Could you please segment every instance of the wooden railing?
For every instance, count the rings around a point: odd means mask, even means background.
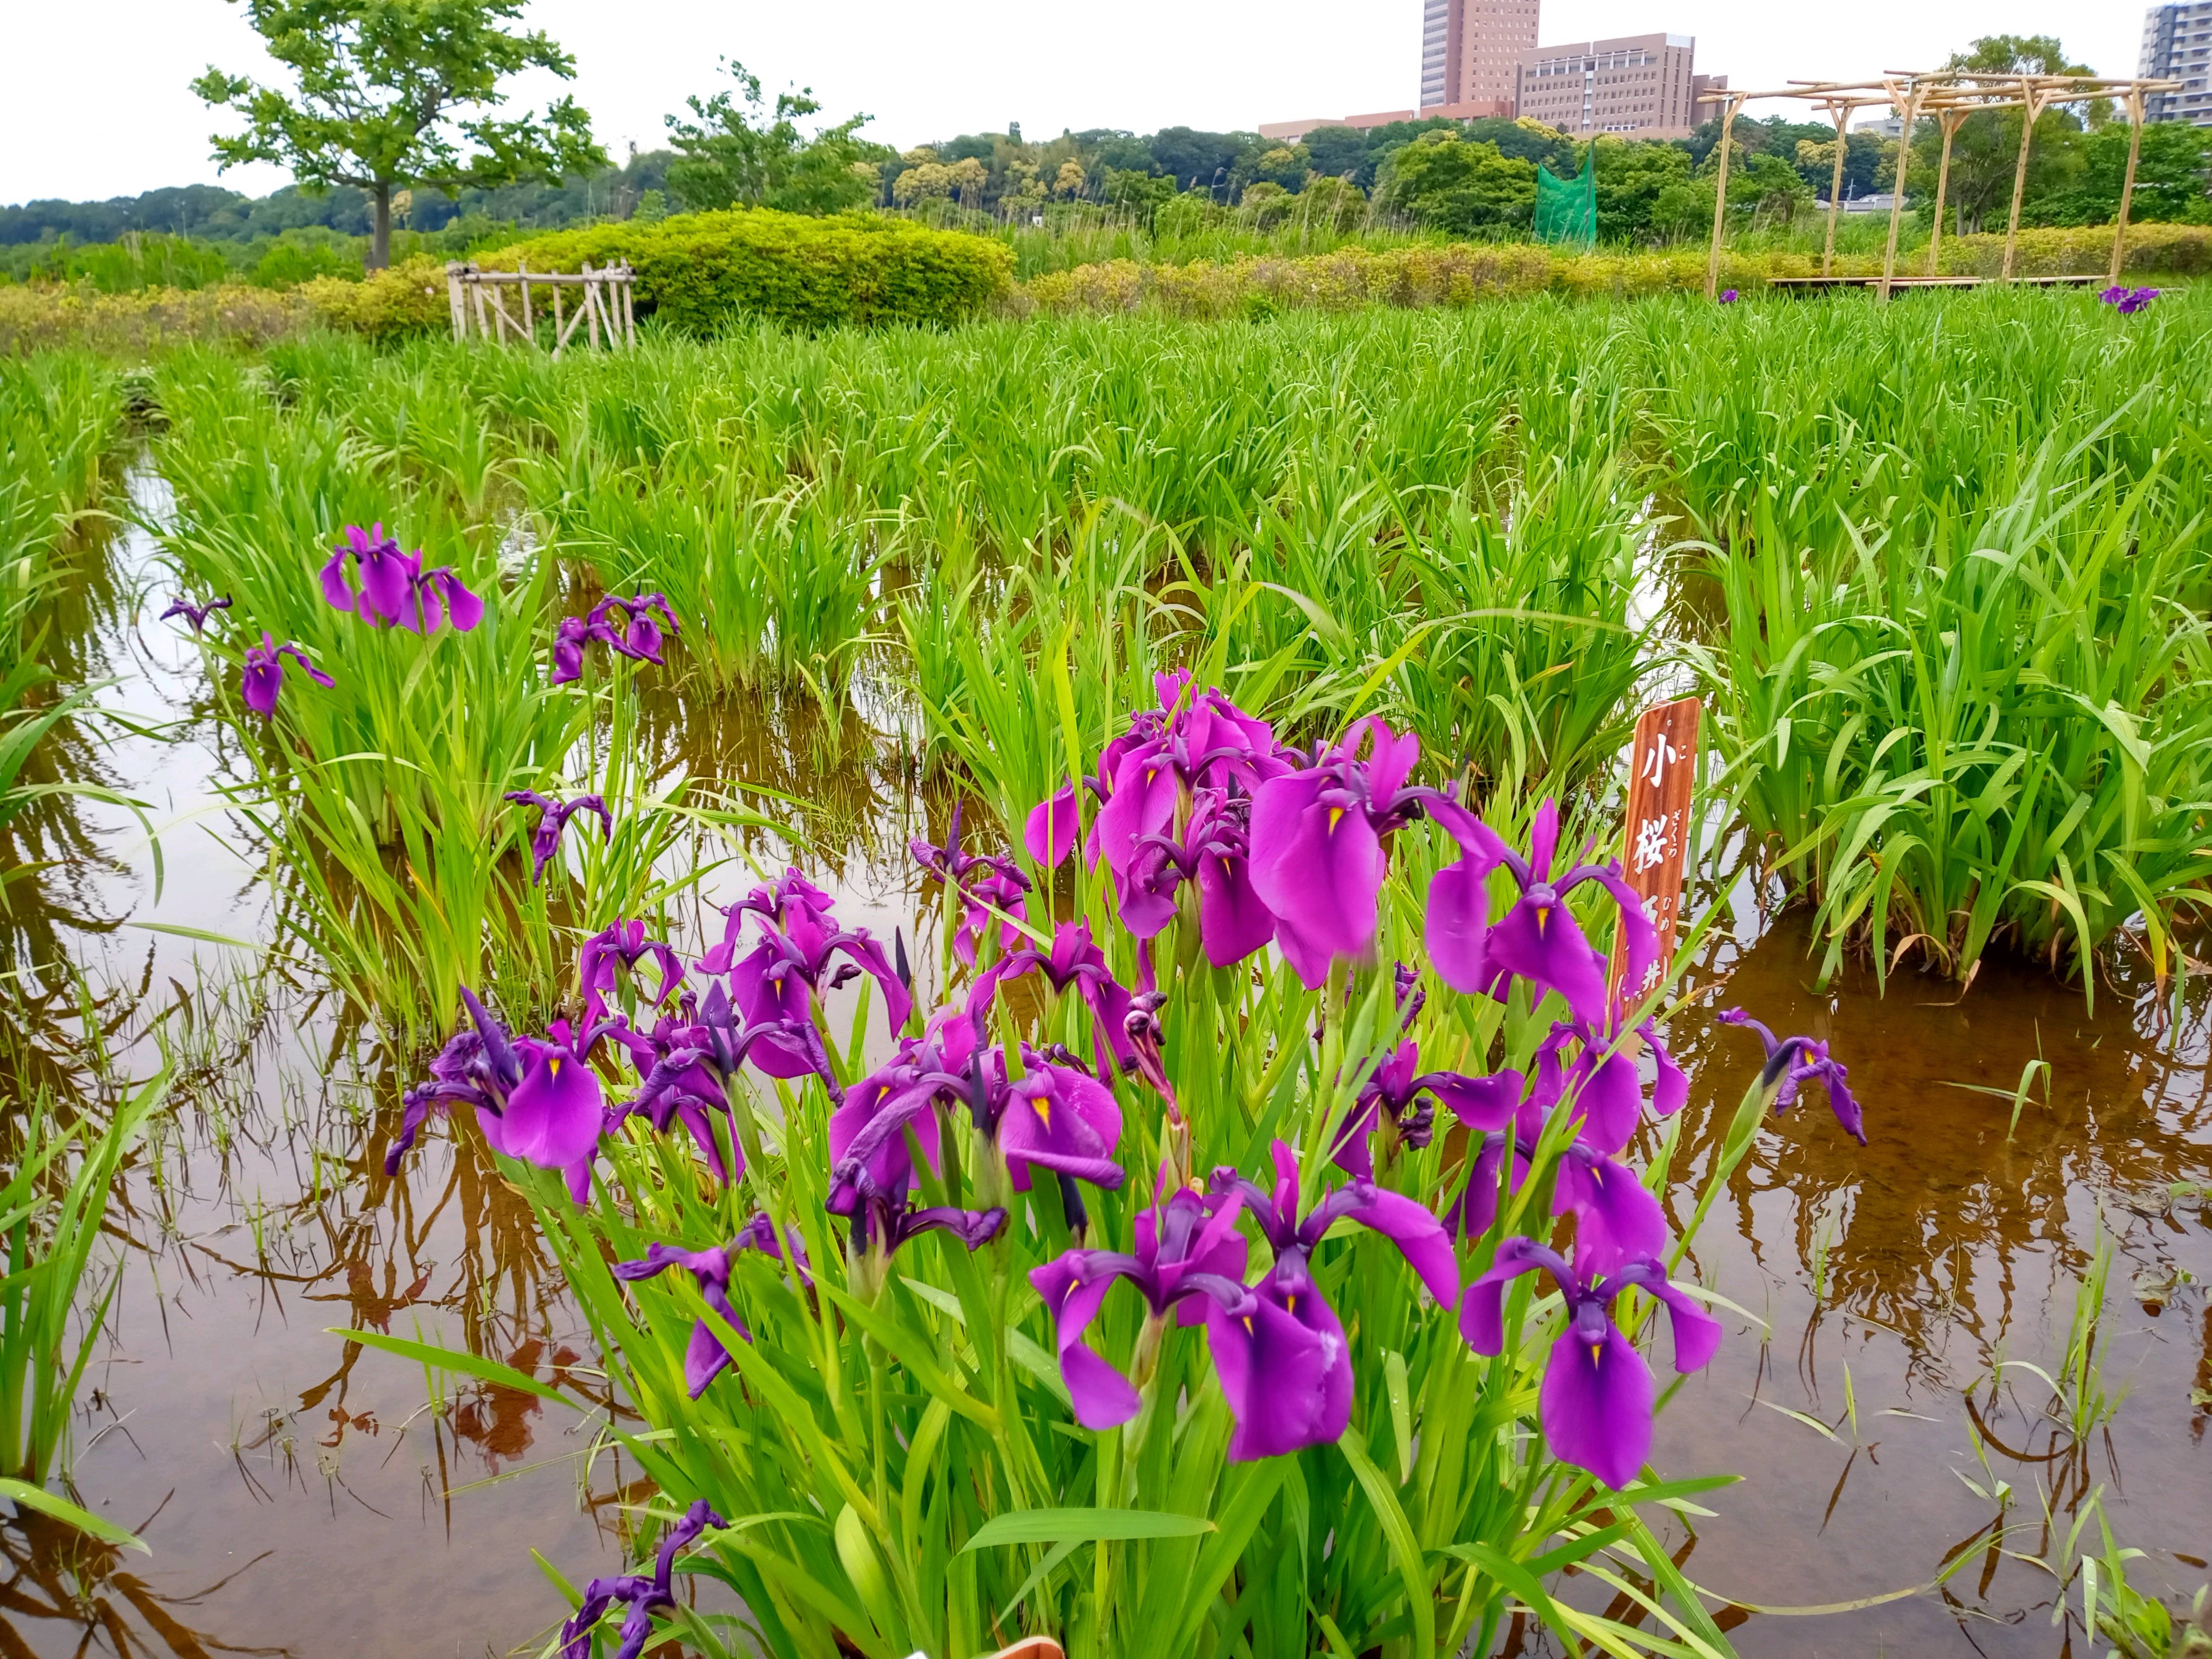
[[[450,313],[456,342],[476,337],[503,343],[511,337],[535,346],[541,320],[550,321],[551,354],[556,360],[580,328],[592,349],[622,349],[635,347],[634,273],[626,262],[595,270],[586,262],[579,273],[531,272],[526,265],[513,271],[481,269],[473,264],[453,262],[447,265]],[[550,291],[550,312],[533,304],[533,290]],[[563,298],[568,290],[576,291],[573,313]],[[510,290],[516,305],[510,310]]]

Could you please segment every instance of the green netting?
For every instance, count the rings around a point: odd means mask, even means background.
[[[1582,170],[1574,179],[1559,179],[1540,163],[1537,167],[1537,194],[1534,207],[1534,233],[1538,240],[1548,242],[1577,244],[1586,248],[1594,246],[1595,239],[1595,143],[1589,145]]]

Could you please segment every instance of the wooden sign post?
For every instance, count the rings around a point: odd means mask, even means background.
[[[1676,946],[1702,703],[1692,696],[1648,708],[1638,719],[1630,751],[1631,767],[1623,854],[1625,876],[1657,931],[1659,954],[1644,985],[1625,986],[1625,944],[1617,928],[1607,977],[1608,1004],[1619,1017],[1650,991],[1670,966]]]

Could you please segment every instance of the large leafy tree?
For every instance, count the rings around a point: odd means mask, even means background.
[[[2015,108],[1972,114],[1960,122],[1954,139],[1947,204],[1959,229],[1977,232],[1993,219],[2001,223],[2008,216],[2020,146],[2024,111]],[[2058,40],[2050,36],[1984,36],[1947,61],[1944,69],[1993,74],[2085,75],[2091,71],[2068,60]],[[2067,186],[2081,171],[2081,118],[2063,106],[2043,111],[2035,127],[2026,190],[2030,201]],[[1923,119],[1914,134],[1909,185],[1932,198],[1940,168],[1942,142],[1937,122]],[[2091,118],[2104,118],[2104,106],[2091,106]]]
[[[349,185],[367,191],[373,204],[372,269],[388,264],[393,196],[401,190],[495,186],[604,168],[608,157],[592,140],[587,115],[565,95],[540,112],[505,119],[492,112],[506,101],[501,82],[531,68],[572,80],[574,60],[544,33],[511,29],[526,0],[242,0],[252,25],[297,82],[290,89],[259,84],[210,67],[191,89],[211,105],[233,108],[245,117],[245,131],[211,141],[221,167],[264,161],[287,167],[310,189]]]
[[[1467,141],[1447,131],[1430,131],[1390,155],[1379,176],[1375,200],[1382,210],[1404,214],[1422,223],[1455,234],[1466,234],[1486,227],[1525,226],[1530,222],[1536,192],[1535,166],[1527,160],[1503,155],[1495,143]]]
[[[822,108],[808,88],[778,94],[770,110],[758,77],[734,61],[723,60],[741,98],[725,88],[703,100],[695,95],[686,99],[693,119],[671,115],[665,118],[678,156],[668,169],[668,186],[684,206],[700,210],[749,204],[796,212],[823,214],[858,207],[872,199],[878,188],[879,167],[894,152],[855,136],[871,118],[861,113],[808,136],[798,123]]]

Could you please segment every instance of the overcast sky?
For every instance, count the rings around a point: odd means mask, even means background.
[[[1081,8],[1007,0],[922,8],[908,0],[533,0],[528,15],[577,57],[576,93],[612,153],[661,142],[665,113],[714,83],[718,55],[738,57],[771,85],[810,84],[833,116],[862,110],[876,118],[866,135],[902,148],[964,131],[1003,130],[1012,120],[1031,138],[1085,127],[1242,129],[1266,121],[1406,107],[1416,98],[1421,0],[1125,0]],[[218,178],[206,146],[215,120],[186,85],[207,63],[251,74],[266,70],[238,7],[226,0],[6,0],[8,43],[0,69],[0,204],[38,198],[95,198]],[[1747,0],[1544,0],[1543,43],[1662,30],[1696,36],[1698,67],[1745,86],[1931,66],[1973,37],[1996,32],[2057,33],[2072,56],[2103,75],[2135,73],[2144,9],[2132,0],[1856,0],[1846,5]],[[235,169],[221,181],[257,195],[288,181],[276,168]]]

